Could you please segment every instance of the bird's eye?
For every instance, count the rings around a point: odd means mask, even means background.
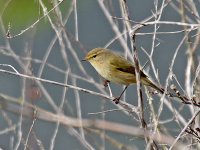
[[[94,55],[93,58],[94,58],[98,55]]]

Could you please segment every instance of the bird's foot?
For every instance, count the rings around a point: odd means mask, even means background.
[[[103,87],[108,87],[108,84],[111,82],[109,80],[105,80],[103,85],[105,86]]]
[[[120,98],[121,97],[117,97],[112,100],[116,103],[114,104],[119,104]]]

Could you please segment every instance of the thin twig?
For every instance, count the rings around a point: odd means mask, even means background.
[[[169,150],[170,150],[174,147],[177,142],[181,137],[181,136],[192,122],[195,118],[200,112],[200,107],[193,115],[192,117],[185,126],[182,130],[174,141],[172,145],[170,146]]]

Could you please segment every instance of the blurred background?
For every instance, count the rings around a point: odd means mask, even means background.
[[[168,88],[173,83],[182,96],[192,97],[194,93],[198,100],[199,86],[198,72],[199,58],[199,22],[200,4],[198,0],[189,2],[182,0],[167,1],[149,0],[132,1],[114,0],[52,0],[19,0],[0,0],[0,99],[1,103],[0,124],[0,148],[5,149],[75,149],[79,150],[86,149],[146,149],[147,145],[143,137],[119,133],[99,128],[78,128],[72,124],[55,121],[53,115],[74,117],[81,122],[81,119],[109,121],[135,127],[142,128],[137,114],[132,115],[123,110],[109,100],[99,96],[81,91],[75,87],[97,92],[109,96],[109,89],[103,86],[103,80],[88,62],[80,62],[89,50],[98,47],[106,47],[115,51],[133,61],[133,51],[130,36],[133,32],[128,30],[123,5],[127,6],[128,13],[132,29],[142,23],[147,23],[136,32],[136,45],[140,64],[155,83]],[[192,105],[183,104],[179,99],[171,98],[162,99],[158,94],[147,94],[151,89],[143,89],[144,117],[149,131],[157,131],[174,139],[182,130],[197,108]],[[124,102],[133,106],[138,106],[137,87],[134,85],[129,87],[123,97]],[[75,88],[69,88],[33,79],[35,77],[66,84],[73,85]],[[113,96],[119,96],[124,87],[111,83],[110,85]],[[185,144],[197,148],[196,138],[189,134]],[[40,113],[45,116],[37,118],[37,108],[52,114]],[[162,143],[156,142],[158,147],[171,147]],[[32,78],[18,77],[17,72]],[[199,122],[198,118],[193,127],[198,128]],[[15,75],[2,71],[4,70],[16,73]],[[161,22],[156,25],[155,21]],[[192,138],[194,143],[190,143]]]

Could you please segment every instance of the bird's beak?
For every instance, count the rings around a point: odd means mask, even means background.
[[[88,61],[88,57],[86,56],[85,55],[84,59],[80,60],[83,61]]]
[[[87,59],[85,58],[80,61],[87,61]]]

